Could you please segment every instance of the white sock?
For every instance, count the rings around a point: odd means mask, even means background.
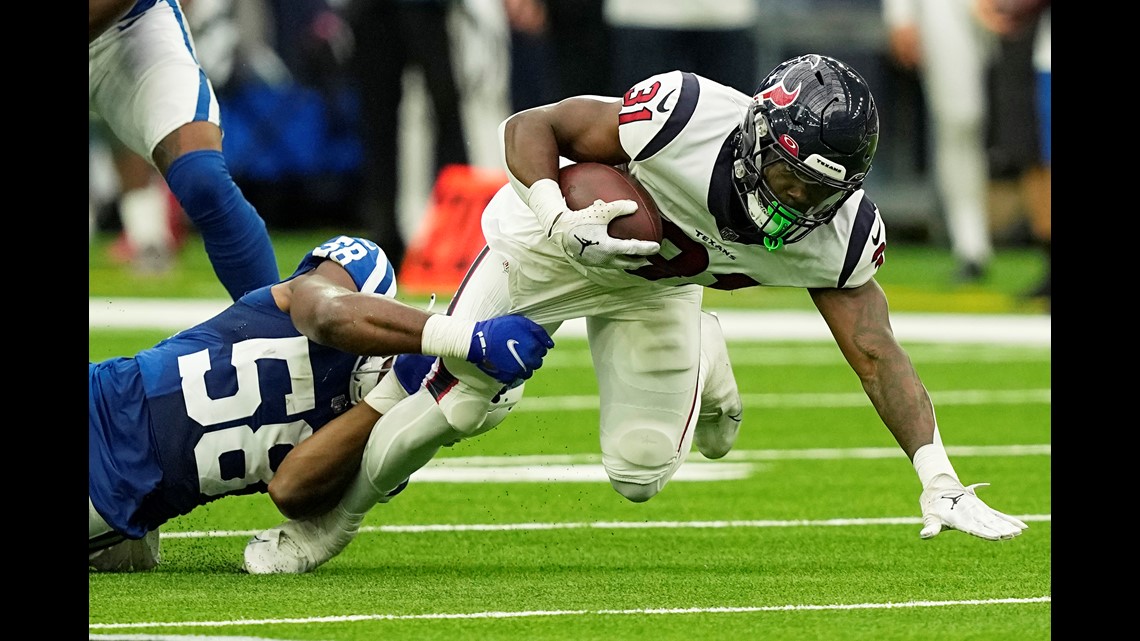
[[[422,389],[387,411],[373,430],[366,445],[359,472],[349,487],[340,504],[349,514],[364,514],[394,488],[429,461],[444,444],[452,442],[461,436],[452,428],[429,392]]]
[[[174,239],[168,224],[168,200],[165,188],[155,180],[146,187],[125,192],[120,198],[119,209],[124,231],[131,246],[135,249],[152,246],[167,248],[172,247]]]

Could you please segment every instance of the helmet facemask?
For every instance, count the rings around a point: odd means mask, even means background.
[[[844,202],[861,187],[863,175],[856,181],[844,180],[846,171],[844,167],[817,154],[812,154],[805,159],[797,158],[777,139],[770,127],[760,100],[754,100],[749,107],[742,122],[738,157],[734,162],[735,187],[746,212],[763,236],[763,243],[769,251],[779,250],[785,245],[797,242],[818,227],[831,222]],[[783,202],[767,176],[781,176],[780,180],[797,180],[801,182],[811,204],[795,206],[790,202]],[[796,149],[794,140],[788,145]]]
[[[349,392],[350,402],[354,405],[360,402],[379,382],[391,369],[394,361],[394,357],[388,356],[360,356],[357,361],[350,375],[349,386]]]

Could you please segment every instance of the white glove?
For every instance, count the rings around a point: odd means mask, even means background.
[[[537,181],[530,187],[527,203],[542,223],[549,238],[559,246],[566,255],[586,266],[619,269],[634,269],[648,264],[645,257],[660,252],[660,244],[656,242],[630,239],[615,239],[608,234],[608,224],[614,218],[635,212],[638,206],[631,200],[619,200],[608,202],[597,200],[590,206],[581,210],[569,210],[558,184],[549,178]]]
[[[975,488],[989,485],[989,483],[979,483],[964,487],[957,480],[942,474],[938,479],[945,482],[944,486],[928,488],[920,495],[920,506],[923,516],[923,527],[919,534],[921,538],[928,539],[947,529],[956,529],[989,540],[1005,540],[1020,535],[1028,526],[1020,520],[992,509],[976,495]]]
[[[975,488],[990,485],[985,482],[963,487],[946,454],[936,424],[933,442],[922,446],[914,454],[912,462],[923,488],[919,503],[923,518],[923,527],[919,534],[922,539],[929,539],[947,529],[955,529],[989,540],[1003,540],[1015,537],[1028,527],[1022,521],[992,509],[977,497]]]

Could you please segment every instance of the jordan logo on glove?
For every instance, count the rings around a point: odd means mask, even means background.
[[[574,237],[582,246],[579,252],[579,256],[582,256],[587,248],[591,246],[595,246],[601,244],[597,241],[592,241],[588,239],[585,239],[580,236],[575,235]]]
[[[958,502],[967,494],[963,493],[956,496],[942,496],[941,498],[945,499],[950,500],[952,504],[950,508],[952,511],[956,505],[957,506]]]

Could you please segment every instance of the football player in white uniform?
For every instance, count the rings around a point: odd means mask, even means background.
[[[89,0],[89,111],[99,116],[125,146],[154,165],[199,233],[216,274],[233,300],[256,288],[277,282],[281,276],[265,223],[234,182],[222,152],[222,132],[219,105],[208,77],[199,63],[192,36],[178,0]]]
[[[632,501],[646,501],[662,489],[685,459],[694,442],[712,458],[726,454],[737,434],[739,404],[722,336],[708,330],[716,321],[701,312],[703,287],[730,289],[760,285],[806,288],[879,415],[912,462],[922,486],[923,539],[953,528],[993,541],[1017,536],[1027,525],[988,506],[959,480],[941,443],[931,400],[909,358],[892,334],[885,295],[873,277],[884,258],[886,235],[882,218],[861,187],[876,151],[879,129],[877,109],[867,84],[857,72],[834,58],[812,54],[778,64],[751,96],[690,73],[674,71],[649,77],[618,98],[581,96],[514,114],[501,127],[509,183],[489,202],[482,219],[488,246],[476,260],[452,303],[452,313],[473,319],[507,311],[524,314],[553,332],[564,320],[584,316],[599,389],[601,458],[614,489]],[[437,360],[422,389],[391,408],[372,431],[359,472],[337,509],[359,519],[374,502],[430,459],[442,444],[486,431],[482,419],[497,383],[457,358]],[[664,242],[613,239],[606,232],[609,219],[632,211],[633,201],[596,202],[585,210],[569,211],[556,181],[560,158],[625,165],[653,196],[663,218]],[[341,551],[343,540],[302,521],[289,521],[250,541],[245,554],[245,570],[257,573],[308,572]]]
[[[135,570],[152,568],[159,561],[158,530],[165,521],[226,496],[268,492],[284,515],[295,518],[323,514],[335,506],[353,477],[368,435],[382,413],[420,385],[434,361],[418,354],[458,356],[499,381],[501,394],[489,408],[489,423],[502,420],[504,403],[513,403],[553,342],[539,324],[516,314],[480,321],[427,312],[395,301],[396,273],[381,248],[366,239],[337,236],[308,252],[290,278],[252,291],[215,316],[130,357],[116,357],[89,365],[89,566],[101,570]],[[382,369],[358,367],[359,354],[375,356],[400,352],[390,377]]]

